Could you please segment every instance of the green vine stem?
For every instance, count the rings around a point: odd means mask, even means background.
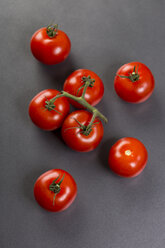
[[[83,96],[79,97],[77,97],[68,93],[69,92],[62,91],[61,94],[59,94],[50,100],[50,101],[55,102],[56,100],[57,99],[64,96],[65,97],[69,98],[77,102],[82,105],[91,112],[94,113],[92,114],[96,116],[94,117],[99,117],[101,119],[106,123],[108,122],[107,118],[98,110],[87,102],[84,98]],[[84,88],[85,90],[85,87]]]
[[[48,101],[48,100],[44,102],[46,103],[45,108],[51,111],[52,109],[56,111],[55,108],[55,104],[54,104],[57,99],[61,97],[66,97],[71,99],[77,102],[91,112],[93,113],[92,118],[88,126],[86,127],[87,131],[90,130],[91,130],[93,123],[96,117],[98,117],[104,121],[106,124],[108,121],[108,120],[99,110],[88,103],[85,99],[85,94],[88,87],[90,87],[91,83],[95,82],[93,80],[89,75],[85,80],[84,88],[81,96],[79,97],[72,95],[69,93],[65,91],[61,91],[61,93],[60,93],[53,98]]]
[[[92,118],[88,126],[89,130],[91,128],[95,119],[97,115],[97,112],[94,110]]]

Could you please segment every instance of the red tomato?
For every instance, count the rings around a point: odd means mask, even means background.
[[[70,107],[67,98],[63,97],[57,98],[54,104],[49,101],[58,94],[60,94],[60,92],[54,89],[48,89],[42,91],[35,96],[31,101],[29,107],[29,114],[31,119],[35,125],[44,130],[48,130],[49,131],[54,130],[60,127],[62,124],[66,116],[69,112]]]
[[[49,211],[56,212],[62,211],[66,209],[71,205],[75,198],[77,194],[77,186],[75,181],[71,175],[67,172],[63,170],[59,169],[53,169],[46,172],[39,177],[35,183],[34,188],[34,195],[36,200],[39,204],[42,207]]]
[[[36,59],[45,64],[54,65],[52,64],[57,64],[65,60],[68,56],[70,52],[71,47],[71,43],[69,38],[66,33],[60,30],[54,29],[54,26],[48,26],[47,28],[45,27],[38,30],[34,33],[31,39],[31,49],[32,53]],[[49,32],[48,28],[49,29],[51,30]],[[51,31],[52,28],[52,33]]]
[[[148,157],[148,154],[146,149],[144,145],[137,139],[129,137],[128,137],[118,140],[111,148],[109,154],[109,165],[112,170],[113,171],[119,175],[125,177],[134,177],[138,175],[142,172],[146,165]]]
[[[103,126],[100,120],[96,118],[93,124],[91,129],[87,131],[87,126],[91,120],[92,116],[92,114],[87,111],[83,110],[78,110],[74,112],[73,112],[67,116],[62,126],[62,136],[65,142],[68,146],[74,150],[82,152],[86,152],[91,151],[97,147],[101,141],[103,136]]]
[[[81,96],[83,91],[84,82],[83,79],[88,77],[89,75],[93,81],[87,89],[85,95],[85,99],[90,105],[94,106],[99,103],[103,96],[104,92],[104,86],[102,81],[97,74],[89,70],[85,69],[80,69],[75,71],[66,79],[63,90],[75,96]],[[83,108],[83,106],[73,100],[69,99],[70,103],[77,108]]]
[[[139,62],[130,62],[132,63],[125,64],[118,70],[114,81],[114,86],[117,94],[124,100],[128,102],[135,103],[140,103],[146,101],[151,95],[154,89],[154,78],[151,72],[147,66]]]

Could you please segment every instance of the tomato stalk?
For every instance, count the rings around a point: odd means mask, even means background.
[[[57,98],[63,97],[67,97],[77,102],[82,105],[91,112],[93,113],[92,119],[91,120],[88,126],[84,126],[81,128],[83,131],[82,133],[85,135],[89,135],[92,129],[92,126],[94,121],[96,117],[98,117],[104,121],[106,123],[108,122],[107,118],[97,109],[91,105],[86,101],[84,97],[86,89],[88,88],[85,86],[89,84],[87,83],[86,83],[81,97],[79,97],[69,94],[68,92],[62,91],[61,94],[56,95],[55,97],[50,100],[50,101],[55,102]]]
[[[80,129],[79,133],[82,133],[86,136],[88,136],[92,130],[92,126],[93,126],[99,123],[100,122],[97,122],[93,123],[95,119],[95,115],[93,115],[91,120],[88,126],[84,125],[81,123],[75,118],[72,118],[77,122],[78,126],[72,127],[70,127],[64,130],[65,133],[68,129],[74,129],[76,128]]]
[[[91,105],[85,100],[83,95],[85,95],[85,93],[80,97],[75,96],[70,94],[70,93],[63,91],[61,91],[61,94],[56,95],[54,98],[50,99],[51,103],[54,103],[58,98],[62,97],[66,97],[71,99],[77,102],[83,106],[91,112],[92,112],[95,118],[98,117],[104,121],[106,123],[108,122],[107,118],[97,109]],[[85,92],[86,88],[84,86],[84,91],[82,92]]]
[[[104,121],[106,124],[108,121],[108,120],[99,110],[88,103],[85,99],[85,94],[88,87],[92,87],[94,82],[94,79],[90,79],[92,78],[89,76],[87,77],[83,77],[83,81],[85,82],[83,91],[81,96],[79,97],[73,95],[65,91],[61,91],[61,93],[57,95],[53,98],[44,102],[46,103],[45,107],[49,110],[55,110],[55,106],[54,104],[57,99],[61,97],[66,97],[71,99],[77,102],[81,105],[85,107],[88,110],[93,113],[93,115],[91,120],[88,126],[89,130],[91,128],[94,121],[96,117],[98,117]],[[50,107],[52,108],[49,108]]]
[[[122,78],[127,78],[131,80],[133,82],[135,82],[139,80],[138,67],[137,65],[137,70],[135,65],[132,73],[129,73],[129,76],[126,76],[117,74],[117,76],[121,77]]]
[[[48,25],[46,31],[48,36],[51,38],[55,37],[58,31],[58,24],[54,24],[56,25]]]
[[[93,123],[95,122],[94,121],[97,115],[96,110],[95,112],[94,110],[93,115],[89,124],[87,125],[89,126],[86,126],[84,131],[83,134],[87,136],[88,135],[89,135],[92,130],[92,126],[96,124],[98,124],[98,122]]]
[[[59,179],[60,175],[54,180],[52,180],[54,181],[50,184],[49,189],[56,194],[54,194],[53,202],[53,206],[55,203],[55,199],[57,194],[60,192],[61,188],[60,186],[64,178],[65,174],[64,174],[60,181],[57,183],[55,182]]]
[[[90,74],[88,77],[82,77],[83,83],[84,81],[83,87],[84,87],[82,95],[83,99],[85,96],[85,94],[88,87],[93,87],[93,85],[95,81],[95,79],[91,79],[91,78]]]

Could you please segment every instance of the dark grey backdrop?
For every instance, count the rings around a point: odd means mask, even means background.
[[[0,27],[1,41],[0,45],[1,95],[0,113],[1,117],[1,161],[0,196],[1,232],[0,248],[36,248],[55,247],[82,248],[87,247],[98,248],[102,247],[115,248],[163,248],[165,243],[165,188],[164,131],[165,117],[164,113],[165,99],[165,56],[164,49],[165,39],[164,24],[165,2],[160,0],[108,0],[80,0],[48,0],[44,1],[36,0],[2,0],[0,4],[0,15],[1,23]],[[40,91],[47,88],[62,89],[65,78],[72,72],[79,68],[87,68],[96,72],[102,79],[105,85],[105,95],[98,107],[109,119],[109,123],[105,127],[105,133],[102,142],[98,148],[92,152],[83,154],[75,152],[66,147],[60,137],[60,132],[45,132],[40,130],[32,124],[28,116],[28,104],[32,97]],[[37,205],[33,197],[33,184],[40,174],[52,168],[60,168],[65,169],[73,175],[78,185],[78,196],[75,202],[67,211],[57,214],[46,212]],[[148,65],[155,77],[156,85],[154,93],[148,101],[139,105],[132,105],[124,102],[117,97],[113,88],[113,79],[118,68],[124,63],[135,60],[140,61]],[[133,179],[125,179],[115,176],[108,168],[107,160],[109,148],[119,137],[132,136],[141,140],[148,149],[149,157],[147,167],[141,175]],[[44,66],[32,57],[29,47],[30,39],[34,31],[50,23],[53,19],[70,37],[72,44],[71,54],[65,62],[56,66]]]

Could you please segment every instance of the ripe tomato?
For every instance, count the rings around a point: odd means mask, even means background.
[[[61,30],[58,30],[56,25],[54,26],[50,26],[42,28],[36,31],[33,35],[31,39],[31,49],[32,53],[36,59],[45,64],[54,65],[52,64],[57,64],[65,60],[68,56],[70,52],[71,47],[71,43],[69,38],[66,33]]]
[[[154,89],[154,78],[151,72],[147,66],[139,62],[130,62],[132,63],[125,64],[118,70],[114,81],[114,86],[117,94],[124,100],[128,102],[135,103],[140,103],[146,101],[151,95]]]
[[[34,188],[34,195],[36,200],[39,204],[42,207],[49,211],[56,212],[62,211],[66,209],[71,205],[75,198],[77,194],[77,186],[75,181],[71,175],[67,172],[63,170],[59,169],[53,169],[46,172],[39,177],[35,183]]]
[[[90,75],[91,82],[86,91],[85,96],[84,96],[86,101],[93,106],[94,106],[99,103],[103,96],[104,92],[104,86],[102,81],[97,74],[89,70],[85,69],[80,69],[75,71],[66,79],[63,90],[75,96],[81,96],[84,88],[85,81]],[[83,108],[83,106],[73,100],[69,99],[70,103],[77,108]]]
[[[73,112],[67,116],[62,126],[62,136],[65,142],[68,146],[74,150],[82,152],[86,152],[91,151],[97,147],[101,141],[103,136],[103,126],[100,120],[96,118],[91,128],[88,131],[87,127],[92,118],[92,114],[87,111],[83,110],[78,110],[74,112]]]
[[[142,172],[146,165],[148,157],[148,155],[147,151],[145,147],[138,139],[129,137],[127,137],[119,140],[112,146],[109,152],[109,165],[112,170],[119,175],[125,177],[134,177],[138,175]]]
[[[57,98],[54,104],[50,100],[58,94],[60,94],[60,92],[54,89],[48,89],[42,91],[35,96],[31,101],[29,107],[29,114],[31,119],[35,125],[44,130],[48,130],[49,131],[54,130],[60,127],[63,123],[64,119],[69,112],[70,107],[67,98],[63,97]]]

